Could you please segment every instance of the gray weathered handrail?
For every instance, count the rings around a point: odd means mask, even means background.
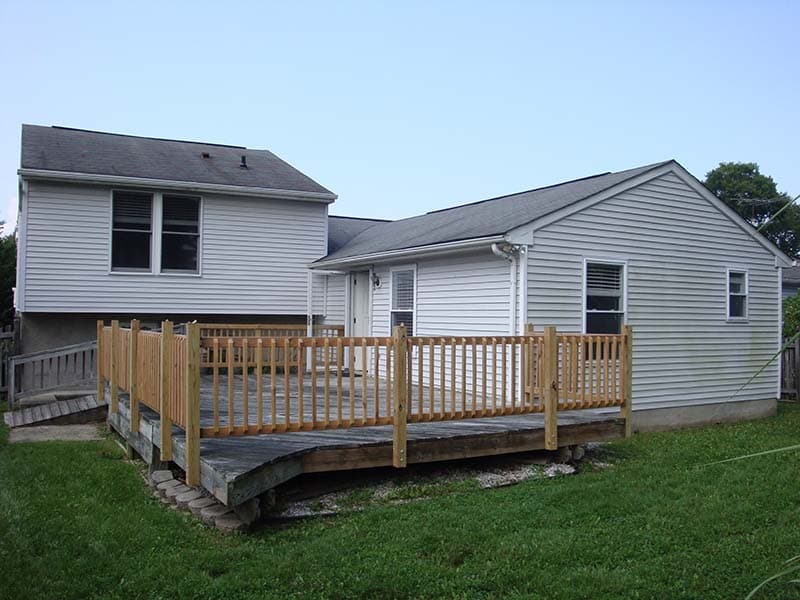
[[[54,390],[67,385],[87,384],[96,381],[96,340],[9,357],[8,373],[9,373],[8,392],[9,408],[13,408],[19,398]]]

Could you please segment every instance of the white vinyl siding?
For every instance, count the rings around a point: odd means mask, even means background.
[[[345,275],[339,274],[324,276],[322,287],[323,301],[323,315],[321,320],[321,324],[332,325],[345,325],[346,291],[347,279]]]
[[[627,262],[627,321],[634,329],[634,408],[654,408],[728,401],[736,393],[735,400],[761,400],[775,397],[779,369],[774,362],[740,393],[736,391],[778,351],[779,321],[779,270],[775,268],[775,257],[672,172],[534,231],[529,257],[528,280],[528,319],[539,329],[548,324],[568,333],[582,331],[582,274],[585,260],[604,259],[613,262]],[[727,320],[727,269],[749,271],[749,321],[734,323]]]
[[[201,251],[202,274],[110,273],[111,191],[109,187],[30,182],[25,207],[26,231],[24,289],[24,311],[29,312],[220,314],[304,314],[306,306],[306,265],[324,255],[326,248],[326,207],[325,203],[248,198],[205,193],[201,205],[202,240]]]

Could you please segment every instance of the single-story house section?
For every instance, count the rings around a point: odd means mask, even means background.
[[[779,365],[774,361],[749,382],[779,349],[781,328],[781,270],[793,262],[705,188],[675,160],[595,176],[370,226],[310,266],[317,273],[346,274],[345,314],[346,334],[358,336],[387,336],[401,322],[416,336],[497,336],[522,333],[528,321],[539,331],[550,324],[565,333],[618,333],[624,323],[633,326],[633,396],[634,426],[643,429],[757,417],[774,413],[779,390]]]

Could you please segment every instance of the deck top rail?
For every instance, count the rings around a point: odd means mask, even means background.
[[[119,391],[129,394],[132,432],[137,430],[140,402],[161,416],[162,458],[171,458],[171,431],[173,423],[187,431],[187,463],[196,462],[199,474],[199,438],[388,425],[396,431],[394,464],[405,467],[405,424],[536,413],[544,413],[546,448],[557,449],[557,411],[619,407],[629,433],[632,331],[627,326],[620,335],[594,335],[559,333],[552,326],[535,333],[530,325],[523,336],[405,336],[405,327],[397,327],[392,337],[292,336],[287,326],[280,326],[280,335],[262,335],[275,326],[266,325],[230,326],[187,324],[185,335],[174,334],[171,322],[164,322],[161,331],[141,331],[135,319],[127,330],[117,323],[98,324],[99,364],[98,394],[109,383],[112,413],[116,411]]]

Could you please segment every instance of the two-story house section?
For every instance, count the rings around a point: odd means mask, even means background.
[[[122,135],[58,127],[22,125],[17,303],[24,352],[89,340],[95,335],[95,319],[140,317],[156,323],[165,318],[181,321],[189,318],[217,322],[305,322],[307,303],[307,265],[326,254],[328,241],[328,206],[337,196],[267,150],[256,150],[243,147]]]

